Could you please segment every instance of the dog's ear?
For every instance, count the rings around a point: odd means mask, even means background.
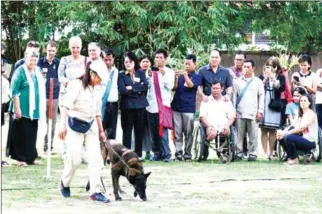
[[[145,179],[147,179],[151,173],[152,172],[147,172],[149,173],[144,174]]]
[[[135,176],[136,174],[136,170],[134,168],[130,168],[129,171],[129,175],[131,176]]]

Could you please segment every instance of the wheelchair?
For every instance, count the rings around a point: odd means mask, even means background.
[[[216,152],[220,162],[223,164],[232,162],[234,160],[236,148],[234,143],[233,143],[236,138],[236,132],[234,128],[232,126],[231,131],[231,135],[229,136],[220,136],[220,134],[217,135],[215,139],[209,142],[206,141],[205,127],[200,122],[196,124],[195,125],[193,132],[192,158],[193,160],[200,161],[202,160],[203,153],[205,145],[209,146],[208,147]]]
[[[310,164],[315,160],[316,162],[320,162],[322,157],[322,131],[319,127],[318,134],[318,139],[316,143],[316,147],[310,151],[306,153],[304,151],[298,150],[297,152],[299,156],[303,156],[304,165],[305,164]],[[285,152],[280,142],[281,141],[277,141],[277,156],[281,162],[286,155],[286,150]]]

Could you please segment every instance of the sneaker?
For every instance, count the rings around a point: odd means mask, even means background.
[[[270,161],[270,156],[268,154],[264,154],[264,161]]]
[[[149,159],[151,160],[149,161],[160,161],[161,160],[160,156],[155,155]]]
[[[141,157],[138,158],[140,162],[146,162],[144,161],[146,160]]]
[[[258,156],[254,155],[250,154],[248,157],[248,161],[256,161],[257,157]]]
[[[70,191],[70,187],[64,187],[62,180],[60,186],[61,195],[66,198],[70,197],[71,195]]]
[[[243,154],[242,156],[242,160],[243,159],[247,160],[249,157],[247,154]]]
[[[234,158],[235,161],[241,161],[243,159],[242,156],[236,155]]]
[[[95,193],[91,195],[90,198],[91,200],[101,202],[107,203],[111,201],[101,193]]]
[[[178,161],[182,161],[183,157],[182,156],[182,151],[178,151],[180,152],[176,152],[175,155],[175,160]]]
[[[191,161],[192,160],[192,156],[191,155],[186,153],[185,155],[184,153],[184,160],[187,161]]]
[[[166,163],[171,162],[171,158],[165,158],[164,157],[163,162],[168,162]]]
[[[151,159],[151,155],[150,152],[146,152],[146,154],[144,160],[150,160]]]

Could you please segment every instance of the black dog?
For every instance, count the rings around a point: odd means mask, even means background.
[[[131,150],[127,149],[126,147],[121,144],[117,143],[110,144],[111,141],[105,143],[111,166],[111,170],[113,186],[114,196],[115,194],[115,200],[122,200],[118,193],[125,193],[121,189],[119,185],[119,178],[121,175],[126,177],[128,179],[129,183],[133,185],[135,189],[134,194],[134,198],[138,195],[143,201],[147,200],[145,189],[146,191],[146,181],[151,172],[144,174],[142,162],[139,159],[136,153]],[[89,188],[89,181],[85,189],[88,191],[90,187]]]

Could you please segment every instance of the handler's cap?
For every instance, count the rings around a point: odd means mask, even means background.
[[[102,80],[102,82],[106,82],[108,80],[108,76],[107,72],[108,72],[106,64],[101,60],[97,60],[93,61],[90,65],[90,69],[98,74],[98,75]]]

